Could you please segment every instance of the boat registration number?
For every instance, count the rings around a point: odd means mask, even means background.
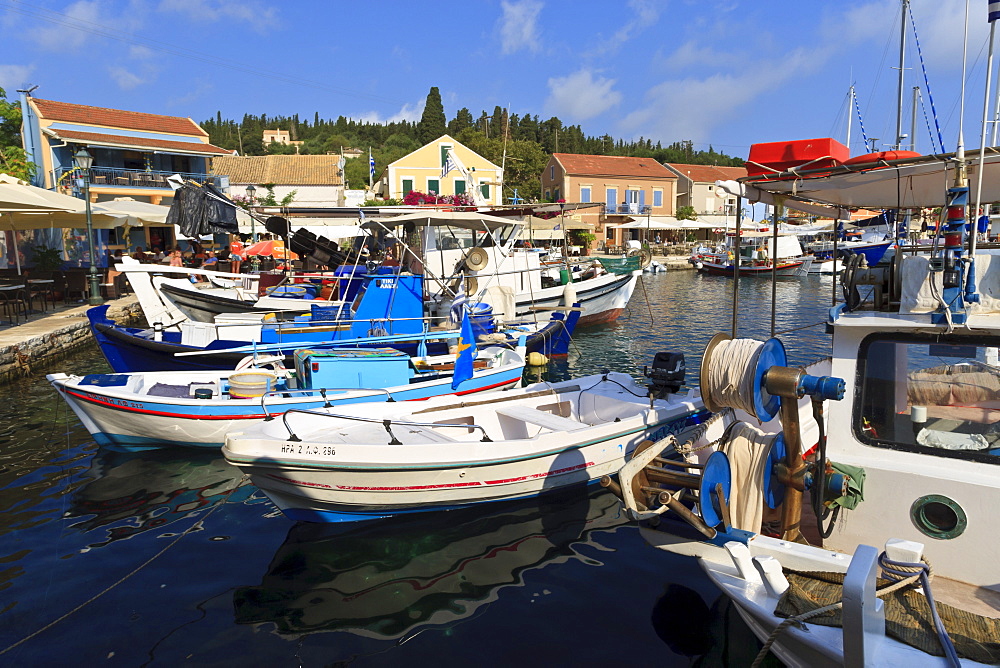
[[[288,454],[305,455],[316,456],[336,456],[336,451],[334,446],[288,443],[281,445],[281,454]]]

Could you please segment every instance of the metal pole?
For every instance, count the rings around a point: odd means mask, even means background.
[[[774,339],[776,330],[776,297],[777,275],[777,266],[778,262],[777,253],[778,227],[779,218],[778,215],[778,206],[775,204],[773,215],[773,245],[770,259],[772,263],[771,310],[771,320],[770,337]]]
[[[909,0],[902,0],[899,61],[898,86],[898,101],[896,127],[896,138],[894,144],[894,148],[898,150],[902,147],[902,121],[903,105],[904,73],[905,43],[907,11]]]
[[[734,254],[733,281],[733,294],[732,315],[731,338],[737,338],[738,322],[739,292],[739,256],[738,252]],[[735,227],[737,250],[738,251],[741,234],[742,208],[742,196],[738,195],[737,199]]]
[[[918,86],[914,86],[912,90],[911,128],[910,147],[910,151],[916,151],[916,139],[917,117],[917,108],[919,100],[919,93],[920,89]]]
[[[85,206],[88,242],[90,256],[89,279],[89,290],[90,294],[88,302],[91,306],[96,306],[101,304],[105,301],[101,297],[96,265],[97,261],[97,250],[95,246],[90,195],[90,170],[86,169],[83,174]]]

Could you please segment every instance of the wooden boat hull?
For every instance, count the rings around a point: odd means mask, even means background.
[[[734,265],[715,263],[703,260],[700,271],[707,274],[733,277],[734,273]],[[775,273],[770,266],[741,266],[739,270],[740,277],[749,276],[770,277]],[[778,262],[776,274],[783,277],[794,276],[800,272],[803,262],[799,261],[792,262]]]

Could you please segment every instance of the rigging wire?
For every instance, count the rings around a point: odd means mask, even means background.
[[[914,39],[921,68],[923,74],[925,87],[931,108],[932,114],[937,132],[938,144],[942,153],[944,152],[944,143],[929,81],[927,70],[919,40],[912,11],[912,7],[908,7],[910,21],[913,31]],[[933,134],[932,136],[932,146],[933,144]]]

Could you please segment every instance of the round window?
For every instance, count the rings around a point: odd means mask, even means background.
[[[940,495],[928,495],[918,498],[912,505],[910,511],[911,519],[916,527],[924,534],[933,538],[945,540],[955,538],[963,533],[967,525],[967,517],[961,506],[951,499]]]

